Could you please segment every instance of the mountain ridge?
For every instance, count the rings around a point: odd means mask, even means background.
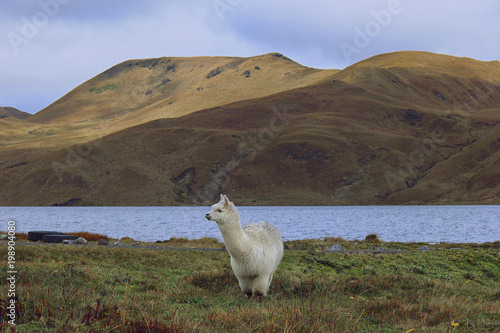
[[[500,83],[496,74],[500,64],[418,52],[403,52],[373,57],[342,70],[320,70],[304,67],[277,53],[248,58],[225,57],[194,59],[165,58],[127,61],[112,67],[78,87],[60,103],[22,122],[44,131],[35,143],[37,132],[6,141],[0,159],[0,205],[50,205],[71,202],[98,205],[209,205],[222,191],[245,205],[456,204],[499,204],[500,164]],[[116,101],[111,98],[121,91],[119,84],[139,92],[134,98]],[[72,103],[80,108],[71,117],[63,107]],[[88,98],[87,104],[74,102],[74,93]],[[123,80],[112,81],[121,76],[132,80],[127,87]],[[63,139],[67,142],[50,143],[53,138]],[[126,103],[140,107],[133,110]],[[16,126],[10,133],[20,133]]]
[[[317,70],[303,66],[278,53],[272,53],[248,58],[234,57],[188,57],[156,58],[137,60],[129,60],[114,66],[82,84],[67,94],[74,94],[75,90],[94,92],[96,98],[88,98],[94,104],[99,97],[116,92],[122,88],[126,94],[134,95],[128,100],[139,104],[133,107],[143,108],[145,104],[150,105],[167,100],[174,96],[179,95],[190,98],[194,92],[201,96],[196,96],[194,109],[201,110],[211,103],[200,103],[206,96],[205,90],[215,86],[220,96],[237,78],[241,82],[243,78],[255,80],[260,71],[265,71],[267,64],[271,63],[272,75],[281,70],[282,75],[288,75],[295,70],[307,77],[314,73],[325,72],[330,70]],[[279,79],[270,83],[280,82],[287,85],[281,88],[265,86],[271,91],[263,93],[241,94],[233,98],[229,96],[221,101],[217,101],[217,105],[237,101],[244,99],[258,97],[289,89],[300,85],[297,80],[288,80],[289,82]],[[50,106],[35,114],[31,121],[46,121],[57,120],[60,113],[56,106],[70,97],[65,96]],[[127,80],[135,80],[151,81],[149,82],[133,82],[119,83]],[[171,116],[166,112],[159,112],[161,118]],[[179,116],[183,114],[176,109],[173,116]],[[113,80],[121,76],[126,76],[118,82]],[[84,119],[88,118],[90,114],[86,113]],[[140,86],[137,88],[131,87],[131,85]],[[180,75],[182,80],[178,80]],[[175,109],[174,105],[170,109]]]

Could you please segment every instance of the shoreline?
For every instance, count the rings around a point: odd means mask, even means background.
[[[385,242],[380,240],[374,235],[368,235],[365,240],[345,240],[341,238],[328,237],[317,239],[309,239],[288,241],[284,241],[285,251],[289,252],[298,251],[309,251],[329,253],[354,254],[391,254],[446,250],[479,249],[495,249],[500,250],[500,241],[477,243],[449,243],[403,242]],[[30,241],[26,239],[16,239],[16,245],[25,246],[74,246],[108,248],[127,248],[161,250],[182,250],[205,251],[226,251],[224,243],[217,239],[213,238],[190,239],[178,238],[173,238],[167,241],[147,242],[136,241],[128,237],[119,239],[107,238],[108,245],[101,245],[96,241],[90,241],[86,244],[46,243],[39,241]],[[1,239],[0,245],[7,245],[7,239]]]
[[[267,220],[279,229],[284,240],[300,240],[325,237],[341,237],[347,240],[362,240],[368,233],[378,233],[381,239],[388,242],[423,242],[478,243],[500,241],[500,232],[495,217],[498,210],[495,206],[453,206],[462,208],[449,208],[452,206],[392,206],[374,207],[368,206],[323,208],[318,206],[301,208],[285,207],[248,207],[240,206],[239,211],[242,224],[254,221]],[[215,224],[207,222],[204,217],[208,207],[176,207],[144,208],[122,207],[118,208],[100,207],[69,209],[53,209],[44,207],[23,209],[12,208],[0,209],[3,215],[16,221],[16,231],[49,230],[70,232],[84,230],[106,235],[111,238],[118,239],[127,236],[143,242],[152,242],[167,240],[172,237],[195,239],[203,237],[220,238],[220,233]],[[108,221],[103,224],[97,221]]]

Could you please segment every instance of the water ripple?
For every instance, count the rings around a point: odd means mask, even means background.
[[[288,206],[286,207],[238,207],[243,223],[267,220],[279,228],[285,240],[290,240],[340,236],[347,240],[362,239],[368,234],[375,233],[384,241],[418,242],[481,242],[500,241],[500,206],[350,206],[306,207]],[[59,230],[67,232],[84,231],[104,234],[113,238],[130,237],[136,240],[145,241],[165,240],[174,237],[196,238],[205,237],[221,238],[216,224],[203,218],[209,207],[0,207],[0,214],[4,220],[4,230],[7,230],[7,220],[15,220],[17,232],[27,232],[31,230]]]

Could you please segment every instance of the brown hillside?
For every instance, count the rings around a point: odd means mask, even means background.
[[[11,107],[0,107],[0,119],[10,118],[23,119],[27,118],[28,117],[32,115],[30,114]]]
[[[223,57],[163,58],[126,61],[111,68],[82,84],[46,108],[26,120],[21,126],[0,120],[0,141],[2,145],[0,152],[0,164],[16,163],[17,159],[22,160],[27,155],[31,156],[97,138],[156,119],[175,117],[208,108],[248,99],[266,96],[279,92],[319,82],[339,70],[319,70],[305,67],[278,53],[272,53],[249,58]]]
[[[79,142],[89,135],[98,136],[110,134],[123,129],[157,119],[177,117],[193,112],[234,102],[266,96],[279,92],[316,83],[338,71],[334,70],[318,70],[302,66],[278,53],[273,53],[249,58],[221,57],[163,58],[126,61],[109,69],[77,87],[57,101],[30,118],[31,131],[36,131],[39,135],[37,144],[56,147],[62,142]],[[47,123],[52,131],[48,132]]]
[[[108,121],[120,117],[122,122],[132,121],[136,124],[160,118],[180,116],[191,112],[237,101],[264,96],[317,82],[328,74],[338,72],[313,69],[298,64],[278,53],[274,53],[250,58],[224,57],[163,58],[139,60],[130,60],[113,67],[81,85],[53,104],[36,114],[31,120],[41,122],[68,122],[88,121],[95,118]]]
[[[500,79],[500,64],[417,52],[402,52],[374,57],[339,71],[322,71],[305,68],[281,56],[269,55],[251,58],[202,58],[211,65],[201,66],[200,75],[192,74],[192,88],[203,82],[208,86],[197,91],[210,90],[220,104],[196,111],[197,97],[191,88],[172,87],[172,96],[184,96],[171,105],[185,103],[186,109],[167,108],[169,99],[155,96],[155,91],[139,99],[159,98],[139,111],[129,110],[115,116],[107,109],[101,110],[89,101],[87,106],[92,117],[106,117],[101,124],[95,119],[92,126],[108,129],[115,127],[119,130],[85,144],[83,136],[67,148],[31,151],[25,143],[11,142],[0,160],[0,203],[4,205],[92,204],[99,205],[155,205],[210,204],[222,191],[242,205],[431,204],[499,204],[500,172]],[[61,101],[38,114],[30,122],[68,123],[68,118],[84,122],[84,111],[78,109],[77,116],[56,107],[58,103],[77,103],[70,96],[92,89],[89,84],[70,93]],[[246,92],[231,92],[231,87],[253,77],[257,82],[251,86],[254,97],[232,102],[233,94],[243,96]],[[264,78],[257,79],[266,66],[282,68],[269,70],[280,75],[268,79],[267,91],[257,98],[259,85],[267,82]],[[133,60],[114,67],[118,71],[99,76],[125,75],[128,67],[138,66]],[[260,59],[266,61],[247,78],[244,69]],[[97,93],[105,104],[112,100],[103,95],[118,92],[118,87]],[[170,62],[165,58],[150,69],[166,70]],[[290,88],[269,94],[272,85],[278,82]],[[232,66],[212,77],[205,69]],[[290,83],[283,77],[297,75]],[[102,78],[102,87],[111,83]],[[135,121],[140,125],[126,127]],[[300,74],[291,74],[293,67]],[[210,81],[219,88],[210,87]]]

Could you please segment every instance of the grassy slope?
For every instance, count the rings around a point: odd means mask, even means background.
[[[197,111],[251,98],[257,98],[318,82],[336,72],[338,70],[319,70],[305,67],[277,53],[273,53],[249,58],[229,57],[183,57],[131,60],[118,64],[78,86],[61,98],[28,119],[22,129],[14,129],[8,133],[0,131],[0,140],[7,144],[4,149],[18,149],[29,150],[35,147],[49,150],[82,142],[157,119],[177,117]],[[0,121],[0,127],[4,121]]]
[[[25,119],[26,118],[32,115],[30,114],[11,107],[0,107],[0,119],[7,118]]]
[[[498,244],[481,247],[462,245],[463,250],[451,250],[449,245],[435,245],[449,248],[444,250],[421,252],[415,250],[422,244],[381,244],[387,246],[412,250],[408,253],[372,255],[327,253],[317,252],[340,240],[329,239],[322,241],[299,241],[286,244],[292,248],[310,248],[306,251],[286,252],[270,288],[270,295],[262,304],[247,300],[241,292],[230,268],[227,251],[212,252],[189,250],[155,250],[135,248],[111,248],[76,246],[17,246],[16,253],[18,273],[17,287],[19,310],[17,322],[19,331],[72,331],[93,332],[109,330],[127,332],[132,330],[158,332],[198,331],[329,332],[403,332],[413,329],[417,332],[497,332],[500,328],[500,276]],[[342,242],[346,249],[381,245],[350,242]],[[1,292],[2,303],[6,301],[6,292]],[[5,281],[6,273],[2,269],[1,278]],[[1,246],[2,258],[7,247]],[[5,315],[1,309],[1,319],[5,321]],[[451,323],[459,323],[454,329]]]
[[[153,205],[210,204],[222,191],[244,205],[459,204],[499,204],[500,124],[500,84],[500,63],[479,61],[421,52],[398,52],[374,57],[353,65],[341,71],[306,68],[278,54],[246,58],[207,57],[193,58],[166,58],[126,61],[84,83],[44,110],[24,121],[0,121],[0,205],[51,205],[79,198],[79,204],[106,205]],[[292,116],[283,121],[284,113]]]
[[[229,195],[242,205],[271,205],[414,204],[439,204],[460,203],[499,204],[497,162],[500,157],[496,142],[500,138],[497,125],[500,115],[491,115],[488,126],[475,114],[452,116],[448,113],[406,108],[399,100],[388,103],[378,94],[337,82],[317,85],[256,100],[246,101],[194,113],[176,119],[163,119],[120,131],[88,145],[77,145],[48,154],[6,166],[3,171],[5,184],[0,195],[1,202],[6,205],[50,205],[76,198],[93,205],[148,205],[211,204],[221,192]],[[440,130],[439,142],[428,143],[435,129]],[[286,124],[277,118],[274,111],[289,115]],[[61,166],[63,174],[61,178],[53,167],[53,161]],[[392,188],[386,178],[387,173],[396,177]],[[410,158],[417,161],[410,173],[407,168]],[[364,109],[365,100],[373,101],[369,109]],[[272,123],[278,130],[269,137]]]

